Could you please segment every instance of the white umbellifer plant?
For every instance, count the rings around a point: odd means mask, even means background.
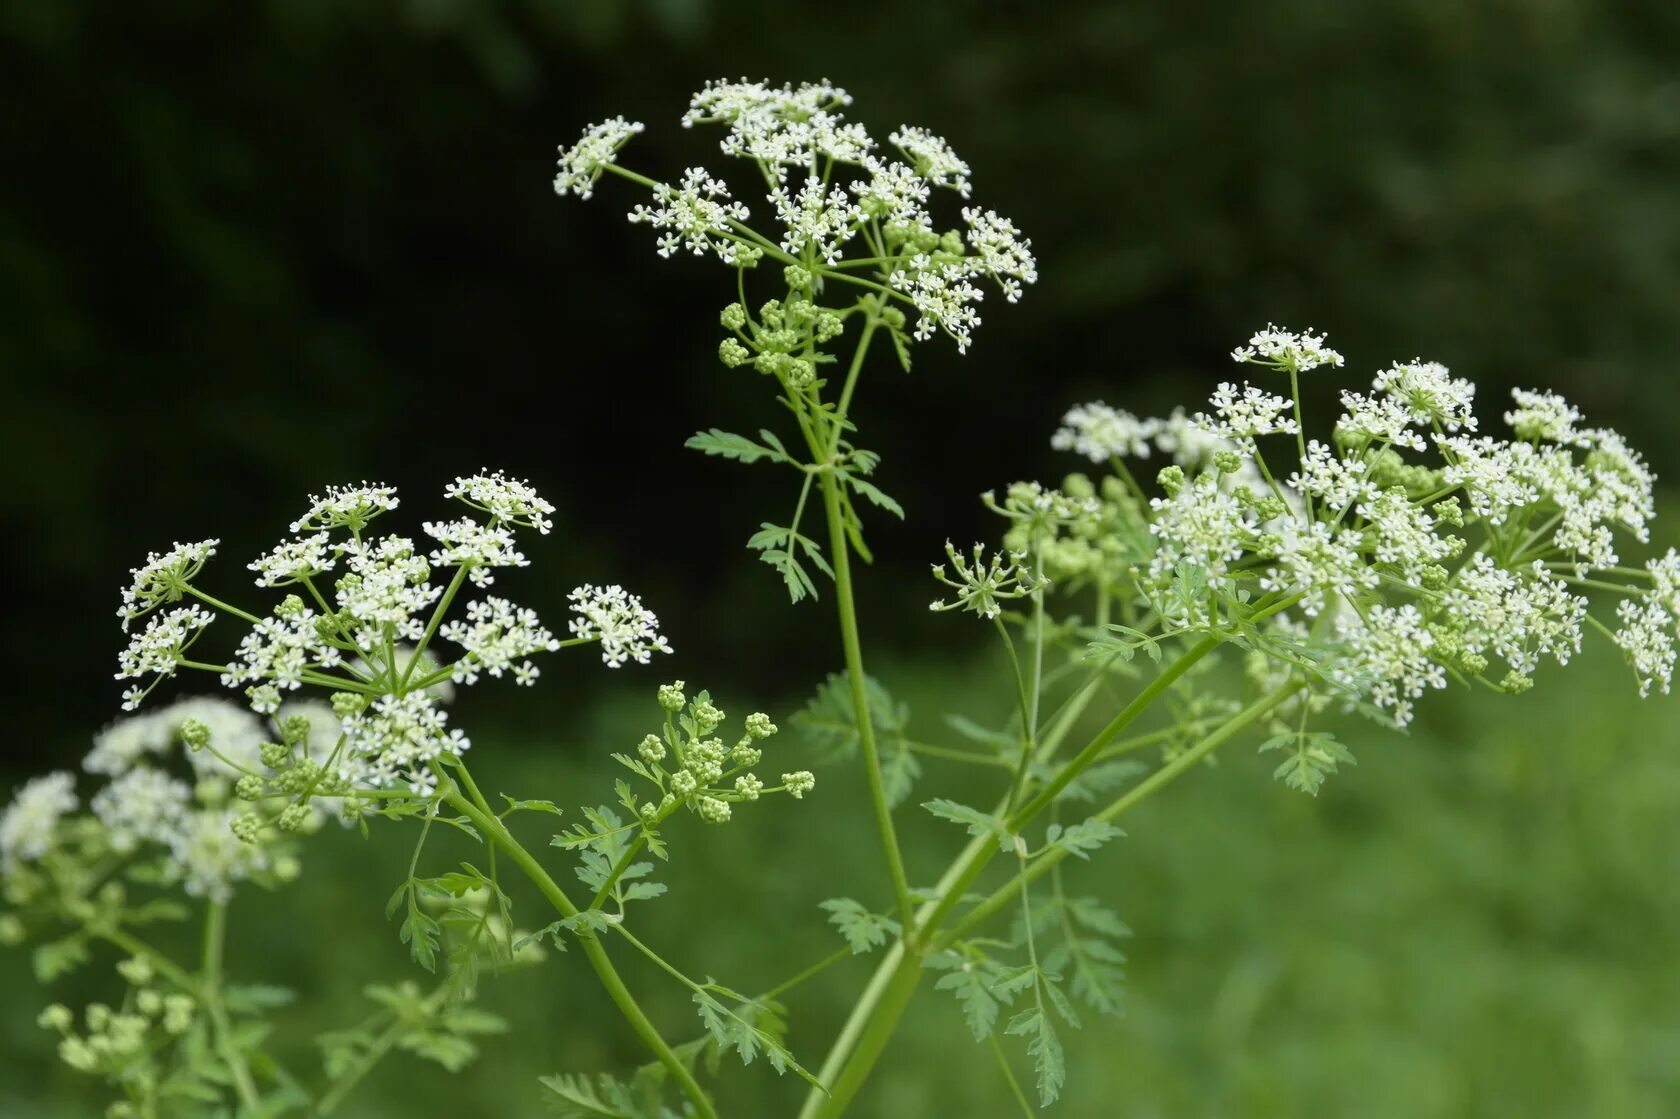
[[[262,617],[225,604],[198,586],[216,541],[177,546],[136,570],[119,614],[133,635],[119,662],[129,709],[183,669],[213,672],[251,707],[204,699],[134,716],[104,732],[83,767],[106,782],[82,814],[69,773],[35,779],[0,819],[6,938],[59,928],[36,958],[47,975],[85,961],[97,941],[122,951],[123,1006],[46,1010],[66,1062],[119,1086],[114,1115],[328,1113],[392,1047],[460,1067],[499,1020],[470,1005],[479,973],[533,964],[545,946],[576,942],[652,1061],[632,1076],[552,1076],[542,1082],[562,1113],[644,1119],[718,1113],[699,1073],[727,1049],[809,1080],[801,1119],[841,1116],[856,1098],[924,977],[953,994],[1023,1110],[1032,1110],[996,1034],[1024,1037],[1041,1105],[1055,1101],[1066,1077],[1059,1030],[1119,1006],[1121,923],[1100,901],[1064,889],[1064,866],[1122,835],[1114,821],[1240,734],[1258,729],[1286,784],[1311,793],[1354,756],[1324,724],[1350,709],[1404,727],[1426,694],[1458,681],[1506,694],[1528,690],[1545,661],[1567,664],[1592,630],[1626,656],[1642,694],[1671,687],[1680,604],[1680,555],[1624,561],[1624,542],[1648,543],[1653,477],[1635,451],[1551,392],[1516,392],[1501,437],[1479,432],[1472,384],[1433,362],[1392,363],[1363,391],[1344,390],[1334,428],[1312,439],[1303,420],[1302,387],[1345,366],[1323,335],[1268,327],[1231,354],[1259,383],[1219,383],[1205,409],[1151,420],[1098,402],[1073,407],[1050,442],[1105,472],[982,495],[1005,525],[995,546],[947,547],[933,610],[970,612],[992,625],[1008,655],[1017,710],[1007,727],[970,729],[968,746],[911,742],[903,708],[865,672],[850,558],[867,558],[860,507],[903,510],[871,481],[881,457],[859,446],[853,405],[871,347],[887,341],[906,370],[914,344],[944,333],[966,351],[987,289],[1013,302],[1038,275],[1030,244],[1008,219],[969,203],[971,170],[938,135],[904,124],[880,143],[844,114],[851,98],[828,82],[780,87],[747,81],[708,84],[681,123],[722,127],[721,152],[746,164],[775,226],[765,233],[735,186],[701,166],[663,183],[619,166],[619,152],[644,126],[618,117],[591,127],[561,157],[555,190],[588,199],[607,175],[649,190],[628,218],[654,228],[658,253],[709,256],[735,272],[735,299],[721,311],[723,365],[757,371],[791,415],[789,437],[709,429],[689,441],[705,454],[786,468],[800,484],[788,524],[765,523],[749,542],[798,603],[832,580],[845,666],[795,719],[810,736],[859,757],[883,857],[882,907],[839,896],[821,903],[848,946],[757,997],[687,977],[633,932],[626,907],[662,893],[641,854],[668,857],[662,826],[681,809],[713,825],[768,793],[809,793],[812,774],[787,771],[773,788],[753,772],[776,726],[754,713],[731,746],[709,696],[660,687],[663,726],[616,759],[638,781],[555,837],[594,896],[575,902],[509,827],[510,816],[560,812],[550,800],[487,801],[466,768],[467,737],[447,724],[445,689],[498,676],[533,685],[538,655],[593,642],[610,668],[669,651],[652,614],[622,587],[578,587],[566,639],[489,588],[500,569],[527,565],[516,531],[548,532],[551,507],[523,483],[490,473],[450,486],[472,515],[423,525],[432,545],[366,531],[398,502],[389,487],[329,490],[250,571],[286,597]],[[266,1057],[249,1023],[273,996],[224,983],[220,963],[226,906],[242,880],[274,885],[296,875],[295,839],[331,818],[362,822],[376,816],[419,823],[414,869],[390,901],[414,958],[443,981],[375,988],[381,1011],[367,1025],[325,1038],[327,1086],[312,1092]],[[926,759],[992,768],[1000,786],[990,807],[931,797],[922,806],[971,836],[932,886],[910,885],[894,817]],[[879,948],[882,957],[823,1062],[809,1072],[783,1044],[781,996],[822,968]],[[616,942],[648,957],[693,995],[701,1037],[674,1045],[626,987],[607,951]],[[204,900],[206,953],[196,969],[164,957],[142,937],[149,922],[180,915],[173,891]],[[487,846],[487,867],[422,876],[420,853],[434,823],[462,828]],[[534,933],[513,930],[498,856],[533,881],[558,918]],[[203,660],[198,644],[222,616],[243,628],[227,663]],[[1224,645],[1243,652],[1246,683],[1204,671]],[[1122,737],[1158,701],[1172,710],[1164,726]],[[1129,681],[1133,697],[1107,712],[1109,686]],[[1594,615],[1591,592],[1615,601],[1613,620]],[[936,216],[942,196],[954,197],[959,227]],[[801,531],[808,513],[823,520],[822,540]],[[1163,753],[1154,770],[1134,758],[1149,746]]]

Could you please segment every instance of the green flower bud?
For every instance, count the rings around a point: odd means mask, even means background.
[[[211,732],[207,724],[195,718],[188,718],[181,725],[179,731],[182,742],[193,752],[201,751],[209,745]]]
[[[727,802],[714,797],[702,796],[696,800],[695,807],[698,814],[705,822],[716,824],[726,823],[731,817],[731,807]]]
[[[276,617],[287,620],[302,616],[307,608],[303,600],[295,594],[288,594],[275,609],[274,613]]]
[[[1274,520],[1285,515],[1287,511],[1287,504],[1275,495],[1270,494],[1260,499],[1256,506],[1257,515],[1264,521]]]
[[[1421,573],[1421,582],[1425,589],[1438,590],[1445,588],[1451,576],[1445,567],[1437,564],[1425,567]]]
[[[694,708],[693,715],[696,725],[695,729],[698,735],[709,735],[725,718],[724,712],[719,709],[708,701],[700,701]]]
[[[22,943],[26,937],[26,929],[23,923],[15,914],[0,914],[0,947],[14,947]]]
[[[292,763],[294,759],[291,749],[285,745],[277,743],[266,743],[261,747],[259,756],[263,765],[269,769],[278,771],[288,768]]]
[[[734,338],[726,338],[720,343],[718,352],[720,361],[729,368],[736,368],[749,363],[753,360],[753,355],[740,341]]]
[[[1464,524],[1463,512],[1458,498],[1454,496],[1435,503],[1431,508],[1438,521],[1454,528],[1462,528]]]
[[[756,765],[762,759],[762,752],[750,745],[750,739],[744,739],[730,751],[730,760],[737,765],[748,766]]]
[[[285,717],[280,723],[281,735],[284,743],[288,745],[296,745],[307,740],[311,729],[309,720],[306,716],[296,714]]]
[[[676,795],[685,798],[695,792],[698,786],[695,775],[686,768],[672,775],[671,788]]]
[[[235,795],[238,799],[246,801],[256,801],[264,795],[264,783],[261,778],[253,775],[246,775],[239,778],[235,785]]]
[[[747,318],[746,308],[739,302],[730,304],[724,308],[720,314],[720,323],[725,329],[733,331],[741,330],[745,325]]]
[[[771,722],[767,714],[760,712],[755,712],[747,717],[745,721],[745,729],[748,735],[755,739],[765,739],[777,733],[778,729],[776,725]]]
[[[136,1005],[141,1012],[149,1017],[156,1017],[162,1012],[163,998],[161,993],[153,988],[139,991],[136,997]]]
[[[73,1024],[74,1018],[69,1008],[59,1003],[54,1003],[43,1009],[37,1019],[37,1023],[40,1028],[57,1032],[63,1032],[69,1030]]]
[[[343,720],[358,714],[365,709],[367,702],[366,698],[358,693],[350,692],[335,692],[331,698],[331,705],[336,715]]]
[[[288,855],[274,859],[272,870],[275,877],[284,882],[296,881],[301,872],[301,863],[296,857]]]
[[[666,747],[659,737],[653,734],[647,734],[638,747],[638,753],[643,760],[650,763],[656,763],[662,760],[666,755]]]
[[[804,290],[809,288],[813,279],[813,274],[800,265],[790,264],[783,269],[783,276],[788,288],[796,290]]]
[[[1522,694],[1533,687],[1533,678],[1512,669],[1503,679],[1500,686],[1505,691],[1514,695]]]
[[[1233,474],[1242,467],[1242,459],[1236,452],[1229,450],[1222,450],[1215,453],[1213,460],[1215,466],[1222,474]]]
[[[155,972],[152,963],[144,957],[136,956],[119,962],[116,966],[117,973],[132,986],[144,987],[154,978]]]
[[[801,799],[803,795],[814,788],[815,780],[814,774],[809,771],[798,771],[782,774],[781,779],[788,792],[796,799]]]
[[[667,711],[674,713],[682,710],[687,701],[683,691],[686,682],[679,680],[672,684],[660,686],[657,693],[657,700],[660,706]]]
[[[1176,496],[1186,481],[1183,469],[1177,465],[1172,465],[1161,470],[1157,476],[1157,482],[1169,497]]]
[[[243,814],[234,818],[230,826],[234,835],[244,843],[253,844],[257,843],[260,833],[262,824],[260,819],[256,816],[251,814]]]
[[[749,773],[738,777],[735,784],[736,790],[743,798],[749,801],[757,801],[763,788],[763,783],[756,775]]]
[[[302,828],[309,817],[309,810],[303,803],[294,803],[289,805],[282,811],[277,820],[277,827],[284,832],[293,832]]]

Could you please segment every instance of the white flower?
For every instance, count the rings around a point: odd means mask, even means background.
[[[526,481],[507,477],[503,472],[481,473],[457,479],[445,488],[445,497],[461,500],[469,506],[489,514],[496,521],[522,527],[532,528],[544,535],[550,533],[555,506],[539,495]]]
[[[824,81],[777,87],[744,79],[711,81],[691,98],[690,106],[682,118],[684,128],[699,123],[729,124],[731,130],[719,146],[727,154],[761,161],[771,165],[796,164],[810,166],[818,155],[849,163],[862,163],[875,145],[861,125],[845,122],[838,111],[853,101],[846,91]]]
[[[512,532],[500,526],[484,525],[470,518],[462,518],[455,521],[423,523],[423,530],[442,545],[430,553],[430,561],[438,566],[467,568],[468,577],[476,586],[485,587],[494,583],[492,569],[498,567],[525,567],[530,563],[516,547]]]
[[[569,628],[575,639],[601,641],[603,662],[609,667],[619,667],[631,659],[642,665],[649,663],[653,652],[669,653],[673,651],[658,630],[658,617],[642,606],[640,599],[616,585],[601,587],[586,584],[570,591],[571,610],[579,616],[570,621]]]
[[[979,315],[972,305],[983,299],[983,292],[970,282],[962,266],[950,263],[935,266],[927,254],[918,254],[909,261],[909,268],[895,271],[889,276],[889,284],[910,298],[919,316],[913,332],[916,339],[924,341],[932,337],[935,330],[942,330],[956,341],[959,353],[965,353],[971,342],[971,329],[980,324]]]
[[[343,726],[350,758],[344,769],[356,784],[377,788],[392,787],[404,782],[416,795],[423,795],[436,785],[436,777],[426,764],[443,755],[460,756],[471,744],[461,731],[447,729],[448,716],[426,692],[411,692],[401,696],[387,694],[362,711],[345,719]]]
[[[1230,586],[1230,570],[1256,538],[1258,519],[1253,510],[1221,487],[1219,473],[1210,470],[1196,476],[1171,499],[1155,498],[1150,503],[1155,516],[1149,527],[1159,543],[1149,569],[1149,581],[1158,590],[1170,585],[1184,562],[1206,573],[1207,585],[1218,590]],[[1176,611],[1168,621],[1175,625],[1188,624],[1188,616]]]
[[[1064,415],[1062,427],[1052,435],[1052,449],[1075,452],[1095,463],[1103,463],[1114,457],[1148,458],[1150,454],[1150,441],[1161,431],[1161,420],[1140,420],[1129,412],[1111,407],[1099,401],[1073,407]]]
[[[1288,477],[1287,484],[1294,491],[1323,501],[1328,509],[1337,512],[1373,499],[1377,492],[1369,477],[1370,465],[1363,457],[1348,459],[1339,458],[1326,444],[1313,440],[1307,443],[1305,458],[1301,460],[1299,470]]]
[[[1379,604],[1370,607],[1363,621],[1350,611],[1343,613],[1345,655],[1331,666],[1331,678],[1341,686],[1365,694],[1376,707],[1391,709],[1397,726],[1409,725],[1413,712],[1413,701],[1421,697],[1426,689],[1440,689],[1446,686],[1445,670],[1430,657],[1436,642],[1415,606],[1408,604],[1395,608]]]
[[[1372,555],[1375,561],[1399,569],[1401,576],[1416,586],[1425,567],[1445,562],[1456,553],[1458,546],[1437,534],[1435,521],[1428,512],[1411,502],[1403,488],[1393,487],[1362,501],[1355,508],[1356,515],[1368,522],[1367,534],[1370,538]]]
[[[1448,464],[1443,473],[1445,482],[1465,487],[1470,509],[1495,525],[1503,524],[1512,510],[1525,507],[1538,500],[1539,494],[1527,476],[1526,464],[1533,458],[1533,447],[1527,444],[1511,444],[1488,437],[1437,436],[1436,441]]]
[[[189,648],[215,619],[210,612],[195,604],[173,609],[149,619],[144,630],[132,636],[128,647],[119,654],[119,668],[115,679],[137,679],[153,676],[158,677],[143,688],[135,685],[124,693],[123,710],[134,710],[159,681],[174,674]]]
[[[770,189],[769,197],[785,230],[780,246],[789,254],[802,257],[809,249],[827,264],[839,262],[845,244],[853,235],[864,215],[840,187],[829,188],[818,178],[808,178],[798,192],[791,194],[783,184],[777,184]]]
[[[739,243],[727,235],[732,222],[744,221],[751,215],[746,205],[732,200],[726,184],[699,167],[687,169],[680,189],[661,182],[654,189],[655,207],[639,204],[627,215],[630,222],[648,224],[662,232],[656,241],[658,254],[668,258],[684,247],[697,257],[713,251],[726,264],[736,263]]]
[[[193,791],[183,782],[158,769],[147,766],[139,766],[129,770],[102,789],[93,797],[90,807],[107,829],[113,850],[123,853],[133,852],[143,842],[170,843],[185,826]]]
[[[579,141],[570,148],[560,148],[559,170],[554,181],[555,192],[563,196],[569,192],[588,200],[605,166],[616,162],[617,151],[645,126],[640,122],[630,122],[619,116],[585,128]]]
[[[21,787],[0,817],[0,870],[10,870],[20,863],[39,859],[51,850],[58,825],[63,816],[74,811],[78,804],[74,791],[74,776],[67,772],[56,772],[30,780]]]
[[[495,678],[511,668],[517,684],[529,685],[535,682],[538,670],[527,658],[533,653],[556,650],[561,646],[549,630],[543,627],[534,611],[517,607],[506,599],[491,596],[467,606],[467,623],[452,621],[440,629],[440,636],[462,648],[466,654],[452,666],[455,683],[472,684],[481,668]]]
[[[1566,584],[1546,572],[1540,560],[1523,573],[1501,569],[1486,553],[1478,553],[1459,573],[1458,580],[1444,598],[1448,618],[1459,631],[1466,651],[1478,654],[1490,650],[1502,658],[1519,674],[1532,675],[1542,655],[1549,655],[1564,665],[1579,649],[1587,599],[1570,593]]]
[[[276,689],[294,690],[301,686],[304,673],[310,669],[335,667],[343,661],[340,650],[326,643],[320,632],[321,617],[311,610],[300,607],[283,615],[260,619],[242,638],[234,660],[220,678],[225,687],[238,687],[252,684],[271,685]],[[264,701],[254,709],[271,714],[275,710],[264,691]]]
[[[180,828],[170,839],[171,856],[170,869],[180,879],[187,894],[224,904],[233,898],[233,885],[267,869],[269,865],[269,856],[260,844],[243,842],[233,831],[233,823],[238,813],[229,808],[198,811],[187,815]]]
[[[1336,530],[1321,520],[1304,525],[1293,518],[1282,523],[1275,564],[1260,580],[1261,589],[1268,592],[1304,593],[1300,609],[1309,616],[1317,616],[1333,596],[1347,598],[1376,588],[1381,580],[1378,573],[1366,564],[1359,550],[1359,534],[1349,529]]]
[[[1235,362],[1264,365],[1279,369],[1306,372],[1324,365],[1343,366],[1343,356],[1324,345],[1325,335],[1313,335],[1310,327],[1299,334],[1283,330],[1269,323],[1267,328],[1252,335],[1247,346],[1234,349],[1231,356]]]
[[[920,229],[931,229],[932,220],[926,209],[930,193],[928,182],[903,162],[872,159],[865,161],[865,168],[870,174],[869,181],[854,181],[851,185],[852,192],[862,213],[884,223],[902,225]]]
[[[117,611],[126,633],[130,623],[162,605],[179,601],[186,592],[186,588],[216,551],[219,540],[210,539],[187,544],[177,543],[165,553],[149,553],[145,564],[131,570],[131,585],[122,592],[122,604]]]
[[[1647,697],[1653,684],[1657,684],[1664,695],[1670,692],[1676,658],[1674,633],[1675,617],[1654,594],[1637,600],[1624,600],[1618,604],[1618,616],[1621,626],[1614,635],[1615,644],[1622,650],[1638,679],[1640,697]]]
[[[1415,358],[1409,363],[1392,362],[1391,367],[1378,373],[1372,386],[1408,410],[1414,422],[1421,424],[1438,423],[1448,432],[1475,431],[1478,422],[1472,411],[1476,386],[1471,381],[1452,377],[1444,365]]]
[[[1036,283],[1038,275],[1030,240],[1020,236],[1019,230],[1011,220],[1001,217],[994,211],[965,207],[961,213],[969,227],[967,241],[974,255],[974,266],[976,270],[992,277],[1000,286],[1008,302],[1017,302],[1022,291],[1022,284]]]
[[[358,647],[366,651],[384,647],[388,626],[393,640],[418,642],[424,632],[424,621],[416,616],[428,610],[443,591],[430,583],[430,566],[407,537],[390,536],[375,542],[357,542],[346,548],[346,573],[337,583],[336,596],[341,613],[359,624],[351,636]]]
[[[260,586],[277,587],[299,582],[332,569],[342,548],[333,544],[328,533],[324,531],[282,542],[269,552],[247,565],[249,570],[257,573],[256,585]]]
[[[970,196],[969,165],[958,157],[944,139],[923,129],[902,124],[898,130],[890,134],[889,139],[907,158],[916,172],[933,185],[955,190],[965,199]]]
[[[1517,407],[1503,417],[1521,439],[1578,445],[1583,440],[1574,428],[1582,414],[1557,393],[1513,389],[1512,394]]]
[[[1421,434],[1412,427],[1416,420],[1410,409],[1390,397],[1368,397],[1357,392],[1343,391],[1340,397],[1346,414],[1338,420],[1338,427],[1373,442],[1389,444],[1421,452],[1427,448]]]
[[[1245,382],[1240,392],[1235,384],[1226,382],[1219,385],[1210,400],[1216,414],[1212,417],[1200,412],[1191,421],[1204,432],[1230,441],[1243,450],[1252,452],[1255,437],[1272,434],[1293,434],[1299,431],[1297,423],[1290,413],[1293,406],[1290,399],[1267,393]]]
[[[395,488],[364,483],[343,487],[329,486],[324,496],[310,495],[311,508],[289,526],[292,533],[324,531],[345,526],[357,534],[376,516],[399,507]]]

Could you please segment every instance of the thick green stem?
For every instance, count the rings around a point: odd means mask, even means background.
[[[710,1100],[691,1072],[658,1032],[626,985],[597,937],[586,934],[576,937],[589,962],[609,996],[638,1036],[667,1070],[702,1119],[717,1119],[717,1114]],[[447,803],[461,812],[492,842],[507,854],[563,917],[574,917],[579,911],[541,864],[508,830],[494,814],[482,809],[455,789],[446,794]]]

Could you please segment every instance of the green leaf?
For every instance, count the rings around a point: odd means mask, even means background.
[[[936,989],[952,991],[961,1006],[966,1023],[976,1041],[983,1041],[995,1028],[1000,1006],[1011,1002],[1015,991],[997,986],[997,975],[1004,970],[995,962],[977,953],[969,954],[948,950],[929,957],[924,964],[926,968],[946,971],[935,984]]]
[[[713,428],[690,437],[684,444],[686,448],[700,451],[709,456],[716,456],[748,464],[767,458],[773,461],[789,461],[785,451],[764,446],[740,435]]]
[[[837,927],[852,949],[853,954],[861,954],[885,945],[888,941],[900,935],[901,927],[898,922],[884,915],[872,913],[854,899],[842,897],[822,901],[819,906],[830,913],[829,921]]]
[[[829,674],[805,708],[791,718],[804,740],[824,754],[823,761],[854,757],[861,745],[847,673]],[[875,679],[865,676],[866,696],[881,762],[883,781],[889,806],[895,807],[907,799],[921,773],[920,763],[910,750],[903,734],[909,718],[908,706],[898,702]]]
[[[1108,841],[1126,835],[1122,829],[1094,817],[1081,822],[1064,828],[1057,824],[1051,824],[1047,830],[1046,841],[1050,847],[1058,848],[1082,859],[1089,859],[1089,853],[1099,848]]]
[[[582,1076],[558,1074],[539,1078],[539,1084],[556,1098],[549,1100],[551,1113],[559,1119],[645,1119],[652,1114],[638,1105],[629,1087],[610,1075],[600,1074],[594,1083]]]
[[[948,799],[940,798],[922,803],[922,807],[937,817],[952,822],[965,825],[970,835],[979,836],[991,835],[995,838],[1001,851],[1008,853],[1016,850],[1015,837],[1000,819],[990,814]]]
[[[556,815],[562,815],[562,809],[555,805],[552,801],[535,799],[516,799],[501,793],[502,798],[507,802],[508,806],[502,815],[506,816],[521,811],[536,811]]]
[[[1056,1102],[1066,1077],[1065,1058],[1061,1042],[1052,1023],[1039,1005],[1022,1010],[1013,1017],[1005,1029],[1006,1034],[1028,1037],[1028,1053],[1033,1057],[1040,1106],[1048,1106]]]
[[[1261,753],[1276,750],[1288,751],[1290,756],[1274,770],[1273,778],[1282,780],[1291,788],[1316,796],[1325,779],[1336,772],[1339,764],[1356,765],[1356,759],[1330,732],[1285,732],[1269,739],[1258,748]]]
[[[845,473],[846,480],[851,489],[876,506],[885,510],[902,520],[906,517],[902,505],[871,483],[849,473]]]

